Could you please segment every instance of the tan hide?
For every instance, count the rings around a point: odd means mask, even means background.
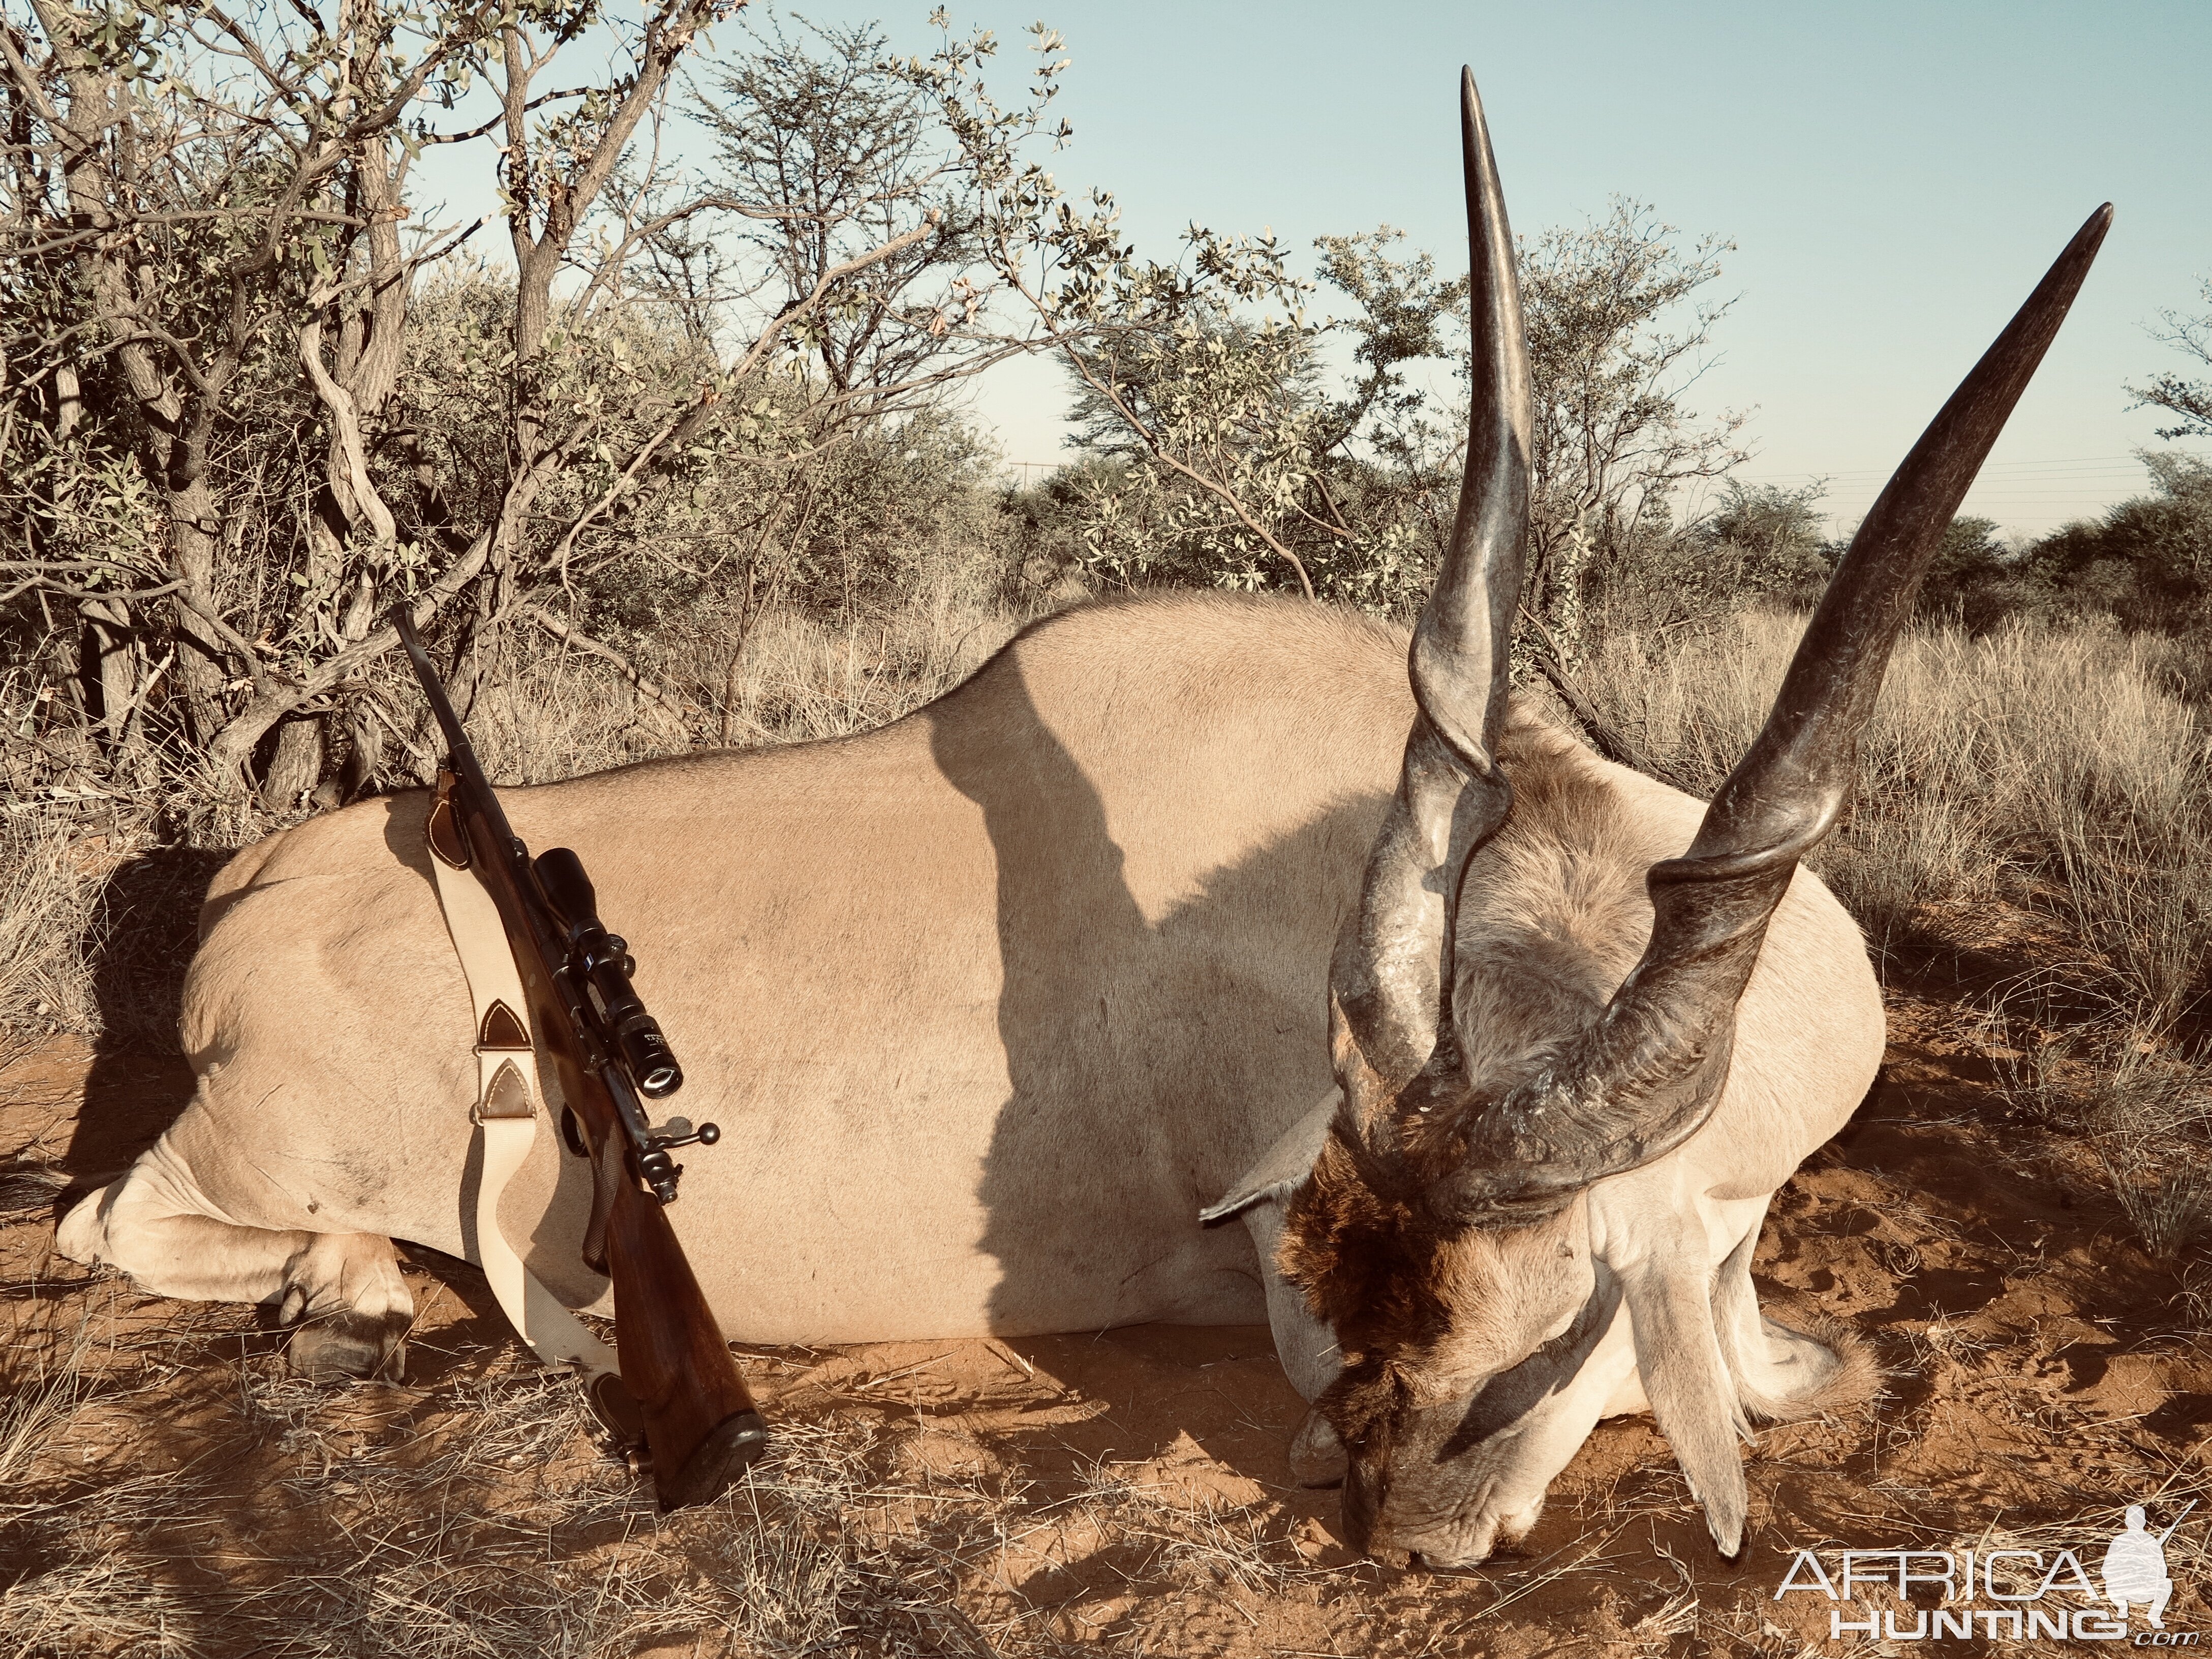
[[[1331,947],[1354,897],[1411,720],[1403,634],[1310,604],[1200,596],[1079,609],[1026,632],[963,688],[884,730],[831,744],[671,760],[501,794],[519,836],[580,854],[689,1077],[672,1109],[723,1126],[720,1146],[692,1149],[673,1222],[731,1338],[794,1343],[1060,1331],[1141,1321],[1254,1322],[1267,1317],[1259,1263],[1245,1227],[1200,1228],[1196,1216],[1330,1091],[1325,990]],[[65,1220],[64,1250],[118,1262],[151,1290],[185,1296],[296,1297],[315,1310],[384,1310],[380,1235],[473,1255],[470,1005],[431,887],[421,831],[427,796],[410,793],[310,821],[241,854],[216,884],[186,993],[183,1031],[201,1086],[161,1146]],[[1741,1008],[1737,1071],[1721,1110],[1668,1167],[1715,1200],[1763,1196],[1849,1114],[1880,1048],[1880,1010],[1857,933],[1819,884],[1802,875]],[[1594,776],[1610,802],[1593,842],[1631,873],[1626,915],[1590,946],[1625,971],[1650,926],[1641,870],[1687,844],[1698,817],[1688,799],[1596,760],[1520,717],[1503,759]],[[543,1133],[501,1212],[532,1270],[579,1305],[605,1291],[577,1261],[589,1174]],[[1527,915],[1540,928],[1564,900],[1545,835],[1533,772],[1498,852],[1528,862]],[[1470,926],[1516,919],[1503,899],[1474,908]]]

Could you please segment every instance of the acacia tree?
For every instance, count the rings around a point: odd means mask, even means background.
[[[2130,407],[2160,407],[2180,417],[2177,426],[2159,429],[2158,436],[2166,440],[2212,436],[2212,380],[2189,380],[2171,371],[2156,374],[2147,386],[2127,387],[2136,401]],[[2208,306],[2204,313],[2192,317],[2171,310],[2160,313],[2165,328],[2150,330],[2154,338],[2178,349],[2209,368],[2212,368],[2212,276],[2203,280],[2200,295]]]
[[[922,405],[947,382],[1036,342],[1035,313],[1096,238],[1023,148],[1040,137],[1064,59],[1048,30],[1025,96],[1001,109],[980,83],[990,37],[947,38],[928,59],[890,59],[867,33],[823,37],[848,100],[820,97],[817,61],[763,37],[701,112],[723,147],[708,177],[679,164],[672,138],[679,67],[742,0],[657,0],[640,21],[619,21],[591,0],[448,0],[421,9],[202,0],[122,12],[52,0],[7,0],[0,49],[0,508],[13,549],[0,594],[18,640],[55,629],[54,604],[76,605],[92,672],[73,684],[112,775],[165,774],[234,802],[257,777],[269,803],[290,807],[346,752],[356,782],[374,762],[372,661],[395,641],[378,616],[395,599],[453,635],[469,664],[511,622],[527,621],[576,639],[574,576],[634,554],[655,514],[696,513],[702,478],[744,471],[784,481],[841,434]],[[510,266],[452,270],[481,225],[423,224],[418,158],[441,144],[494,155]],[[792,195],[759,161],[774,135],[810,133],[820,188]],[[1033,308],[1001,327],[988,303],[1014,278]],[[559,73],[587,42],[597,74]],[[442,333],[417,325],[430,300]]]
[[[1307,506],[1323,412],[1311,396],[1315,329],[1303,315],[1303,285],[1290,276],[1273,239],[1227,239],[1194,226],[1181,264],[1139,260],[1129,248],[1116,248],[1100,280],[1075,301],[1079,328],[1063,345],[1081,446],[1132,465],[1088,476],[1091,565],[1101,574],[1125,583],[1166,576],[1249,589],[1291,580],[1310,599],[1316,594],[1308,564],[1295,545],[1307,525],[1336,531]],[[1274,301],[1282,313],[1240,314],[1241,308]]]
[[[1729,413],[1702,422],[1681,401],[1702,370],[1712,330],[1733,301],[1704,302],[1695,296],[1720,274],[1719,256],[1734,246],[1708,236],[1685,248],[1645,204],[1617,198],[1607,217],[1577,229],[1553,228],[1521,246],[1522,293],[1527,319],[1534,417],[1529,559],[1523,604],[1566,666],[1571,667],[1582,645],[1583,584],[1598,556],[1629,566],[1668,531],[1668,498],[1690,480],[1718,478],[1748,458],[1735,441],[1745,416]]]
[[[974,374],[1021,348],[1018,336],[987,314],[1000,285],[979,230],[1007,210],[1002,192],[980,182],[1012,135],[1005,112],[991,109],[967,146],[950,134],[945,104],[973,118],[963,100],[988,95],[940,60],[898,64],[877,26],[787,27],[773,18],[746,31],[745,50],[702,64],[684,112],[712,143],[708,191],[665,203],[640,198],[628,216],[646,258],[637,284],[679,319],[685,338],[742,344],[776,328],[785,369],[745,411],[775,441],[696,481],[678,538],[630,538],[599,568],[711,596],[728,629],[725,683],[734,685],[756,621],[797,592],[819,602],[826,586],[811,551],[825,533],[840,547],[839,608],[848,617],[861,577],[853,559],[854,509],[887,522],[900,516],[860,476],[885,465],[885,446],[945,380]],[[1058,70],[1057,36],[1038,33],[1047,86]],[[933,416],[921,416],[933,447],[943,447]],[[1036,239],[1035,222],[1015,230],[1018,243]],[[820,296],[793,312],[793,296]],[[1026,131],[1034,111],[1012,118]]]
[[[1316,285],[1291,276],[1273,240],[1238,241],[1194,229],[1182,262],[1171,266],[1124,257],[1113,283],[1094,296],[1096,326],[1066,352],[1079,445],[1117,464],[1079,473],[1091,570],[1108,582],[1185,581],[1243,589],[1282,586],[1390,612],[1419,603],[1449,526],[1449,470],[1463,442],[1463,416],[1432,409],[1429,388],[1408,383],[1407,362],[1446,355],[1453,320],[1464,321],[1465,280],[1438,282],[1430,255],[1393,256],[1403,234],[1385,227],[1370,234],[1320,239],[1322,279],[1358,303],[1350,318],[1311,320],[1305,306]],[[1332,396],[1317,348],[1332,331],[1351,337],[1356,378]]]
[[[1124,263],[1125,279],[1098,295],[1099,328],[1070,356],[1079,444],[1126,465],[1091,475],[1087,527],[1093,568],[1111,580],[1192,580],[1230,586],[1289,586],[1389,611],[1419,604],[1448,538],[1464,445],[1465,398],[1438,395],[1434,369],[1464,376],[1466,279],[1439,277],[1430,255],[1400,252],[1401,234],[1386,227],[1367,235],[1320,238],[1320,278],[1356,306],[1348,316],[1310,322],[1304,307],[1310,287],[1289,276],[1272,244],[1237,249],[1248,263],[1233,265],[1222,240],[1196,232],[1182,268]],[[1571,665],[1582,636],[1583,587],[1595,559],[1634,562],[1667,530],[1668,498],[1689,480],[1722,476],[1746,457],[1734,441],[1741,416],[1702,422],[1682,404],[1725,306],[1697,303],[1726,246],[1708,239],[1689,248],[1639,204],[1619,201],[1608,219],[1577,230],[1551,230],[1520,247],[1535,418],[1530,560],[1526,607],[1540,641]],[[1351,340],[1352,371],[1334,391],[1326,385],[1318,346],[1331,331]]]
[[[29,559],[15,563],[46,593],[85,605],[110,733],[137,762],[144,728],[135,714],[153,688],[138,665],[146,641],[166,635],[188,742],[238,747],[234,691],[276,692],[272,640],[241,636],[226,617],[222,556],[231,515],[218,488],[220,447],[242,407],[266,391],[272,358],[295,351],[319,377],[341,459],[316,507],[320,552],[332,520],[374,510],[353,488],[345,428],[387,387],[404,286],[388,280],[398,245],[392,131],[414,98],[451,80],[485,33],[475,18],[454,17],[447,39],[404,61],[387,26],[357,4],[301,44],[256,33],[252,21],[212,9],[186,16],[29,0],[27,15],[0,23],[9,121],[0,265],[7,268],[9,472]],[[337,341],[342,382],[323,363],[325,325],[338,293],[331,276],[355,264],[384,279],[361,287]],[[280,331],[270,301],[281,295],[295,326]],[[154,625],[154,601],[166,599],[166,629]]]
[[[1425,600],[1452,530],[1466,439],[1465,398],[1441,399],[1436,394],[1435,369],[1448,367],[1449,380],[1464,385],[1468,374],[1467,276],[1440,277],[1428,252],[1397,253],[1404,234],[1387,226],[1362,235],[1318,238],[1321,280],[1355,302],[1357,309],[1331,325],[1352,340],[1353,380],[1328,409],[1323,436],[1327,464],[1321,475],[1329,513],[1356,532],[1316,550],[1330,590],[1371,610],[1409,614]],[[1413,367],[1424,362],[1430,370],[1416,379]]]
[[[513,591],[532,506],[592,423],[553,420],[542,374],[556,278],[632,133],[663,99],[672,67],[717,13],[717,0],[667,0],[635,28],[612,30],[629,63],[605,82],[540,94],[537,86],[564,45],[599,20],[590,3],[519,10],[477,3],[406,12],[345,0],[330,19],[308,8],[155,7],[134,13],[33,0],[5,29],[9,189],[0,249],[14,265],[8,343],[10,434],[50,477],[44,498],[15,498],[33,553],[22,565],[44,594],[78,599],[97,629],[102,716],[126,750],[143,741],[143,724],[113,730],[115,694],[139,709],[154,689],[137,665],[165,643],[182,694],[173,733],[225,794],[242,787],[264,736],[295,712],[326,713],[360,665],[393,640],[371,623],[383,598],[415,592],[423,621],[481,577],[480,613],[495,616]],[[500,130],[505,216],[516,264],[506,346],[503,488],[483,523],[453,522],[454,492],[430,476],[403,525],[373,464],[379,448],[405,438],[380,428],[406,348],[409,301],[417,272],[468,234],[403,234],[410,172],[424,148]],[[121,548],[87,545],[58,507],[94,472],[128,457],[155,511],[114,503],[138,532]],[[292,720],[266,764],[265,793],[289,804],[322,769],[322,720]],[[497,112],[473,132],[440,121],[482,76]]]

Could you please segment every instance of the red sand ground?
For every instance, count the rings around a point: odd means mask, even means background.
[[[1943,1004],[1897,997],[1887,1075],[1853,1122],[1778,1195],[1756,1265],[1775,1312],[1819,1309],[1869,1340],[1885,1371],[1885,1394],[1856,1414],[1765,1430],[1747,1455],[1753,1526],[1741,1559],[1719,1558],[1648,1419],[1603,1424],[1559,1481],[1535,1532],[1512,1554],[1475,1571],[1390,1573],[1352,1559],[1336,1536],[1336,1494],[1292,1486],[1284,1450],[1300,1410],[1261,1328],[1144,1328],[1009,1343],[950,1341],[748,1353],[790,1460],[847,1449],[865,1476],[845,1521],[874,1555],[959,1611],[892,1611],[880,1630],[824,1652],[1060,1651],[1240,1656],[1870,1652],[1828,1639],[1827,1601],[1774,1593],[1796,1548],[2075,1548],[2093,1574],[2125,1504],[2148,1502],[2154,1528],[2211,1483],[2212,1368],[2182,1276],[2143,1255],[2079,1144],[2006,1118],[1990,1063]],[[281,1382],[280,1340],[249,1310],[162,1303],[52,1256],[52,1198],[0,1215],[0,1352],[20,1401],[82,1330],[94,1397],[42,1431],[0,1514],[1,1646],[31,1652],[505,1651],[502,1628],[544,1653],[708,1654],[798,1650],[731,1635],[727,1618],[545,1621],[547,1588],[622,1571],[647,1601],[695,1571],[702,1607],[729,1589],[733,1529],[781,1524],[755,1498],[660,1521],[574,1426],[403,1494],[393,1468],[428,1469],[498,1419],[494,1384],[540,1395],[472,1268],[420,1250],[409,1264],[422,1313],[406,1382],[308,1392]],[[0,1169],[57,1164],[77,1181],[123,1163],[182,1103],[182,1067],[158,1058],[90,1056],[64,1040],[17,1051],[0,1078]],[[145,1517],[108,1524],[112,1594],[157,1581],[170,1608],[167,1638],[105,1622],[73,1514],[127,1516],[129,1482],[149,1483]],[[2212,1632],[2212,1504],[2174,1534],[2170,1630]],[[328,1626],[397,1560],[429,1584],[496,1558],[511,1566],[444,1594],[417,1587],[418,1620]],[[1979,1637],[1936,1644],[1950,1653],[2047,1650]],[[433,1639],[438,1619],[473,1620],[475,1648]],[[191,1492],[159,1496],[171,1469]]]

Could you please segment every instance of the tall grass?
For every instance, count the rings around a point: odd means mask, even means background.
[[[33,802],[20,802],[0,812],[0,1026],[35,1030],[88,1030],[98,1020],[88,962],[102,935],[98,900],[106,847],[94,847],[72,813]]]
[[[1822,873],[1884,949],[1911,942],[1967,947],[1984,944],[2000,902],[2031,912],[2053,932],[2073,978],[2154,1032],[2169,1032],[2203,999],[2208,955],[2207,894],[2212,894],[2212,776],[2198,714],[2177,694],[2164,659],[2170,647],[2094,622],[2067,628],[2020,626],[1977,639],[1948,627],[1917,630],[1901,641],[1862,752],[1862,784],[1848,817],[1821,854]],[[1686,788],[1710,793],[1745,750],[1765,718],[1803,623],[1796,615],[1756,610],[1662,649],[1632,634],[1607,639],[1586,667],[1584,689],[1598,708]]]
[[[1001,605],[925,594],[841,628],[795,611],[771,611],[751,625],[741,641],[696,624],[671,631],[639,653],[638,667],[651,677],[659,698],[642,696],[599,659],[544,642],[487,687],[471,718],[472,738],[494,781],[538,782],[697,747],[753,747],[833,738],[889,722],[950,690],[981,665],[1028,617]],[[420,701],[409,679],[394,699],[405,707]],[[419,775],[429,757],[413,756]]]

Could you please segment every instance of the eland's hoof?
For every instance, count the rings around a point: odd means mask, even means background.
[[[1340,1486],[1346,1478],[1347,1460],[1346,1451],[1334,1430],[1319,1410],[1310,1407],[1292,1439],[1287,1457],[1292,1474],[1300,1486],[1313,1489]]]
[[[316,1381],[356,1379],[404,1380],[405,1336],[411,1322],[406,1316],[395,1313],[377,1316],[343,1312],[310,1321],[298,1328],[285,1350],[288,1366],[295,1374]]]

